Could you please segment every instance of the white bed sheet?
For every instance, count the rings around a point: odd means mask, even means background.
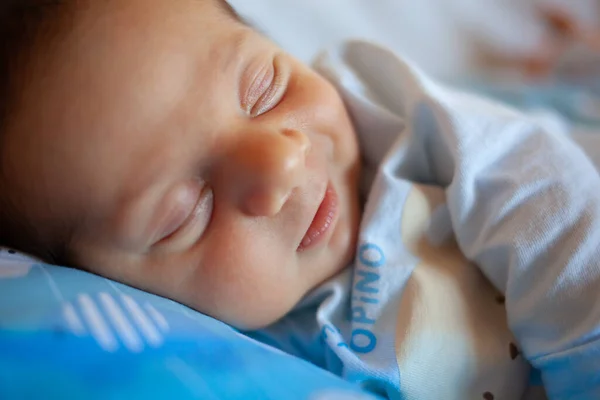
[[[234,8],[250,22],[258,27],[289,52],[306,62],[310,61],[319,50],[348,38],[370,39],[387,46],[411,58],[436,75],[463,71],[467,66],[469,55],[459,31],[448,18],[444,17],[445,11],[438,5],[446,0],[270,0],[229,0]]]
[[[476,49],[475,42],[483,42],[492,47],[523,54],[530,53],[541,41],[547,29],[535,12],[535,7],[541,4],[560,4],[571,12],[574,18],[589,26],[600,23],[600,0],[228,0],[238,12],[261,29],[285,49],[304,61],[309,63],[319,50],[348,38],[359,38],[373,40],[390,48],[417,63],[422,68],[434,76],[452,78],[464,76],[476,72],[475,53]]]

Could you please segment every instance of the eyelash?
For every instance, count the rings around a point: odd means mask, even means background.
[[[285,93],[285,80],[283,75],[280,70],[278,60],[279,59],[275,58],[272,65],[268,68],[273,70],[272,77],[266,89],[259,95],[255,101],[250,101],[248,113],[251,117],[257,117],[270,111],[280,103]],[[259,84],[259,89],[263,84],[264,78]]]
[[[189,229],[193,229],[193,224],[203,224],[202,230],[200,232],[199,237],[202,237],[208,228],[212,219],[212,215],[214,210],[214,201],[212,191],[209,187],[204,187],[199,193],[196,202],[182,222],[169,232],[164,234],[157,243],[158,244],[168,243],[179,238],[181,232],[183,232],[185,237],[185,231]],[[205,221],[198,221],[202,219]]]

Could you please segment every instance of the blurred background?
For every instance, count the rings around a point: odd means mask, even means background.
[[[520,106],[536,106],[553,108],[582,123],[600,125],[600,0],[230,0],[231,5],[245,18],[264,32],[289,52],[308,63],[320,50],[350,38],[367,39],[389,47],[437,78],[496,96]]]
[[[233,0],[229,0],[233,7],[242,15],[293,54],[307,62],[322,48],[348,38],[361,38],[373,40],[389,47],[418,63],[424,69],[438,76],[449,77],[461,76],[479,69],[484,60],[506,64],[500,59],[534,59],[560,55],[551,53],[560,50],[552,47],[583,47],[584,35],[592,36],[600,31],[600,0]]]

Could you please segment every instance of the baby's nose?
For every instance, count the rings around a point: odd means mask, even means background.
[[[270,216],[278,214],[296,187],[301,186],[306,178],[306,159],[310,149],[310,142],[307,136],[296,130],[287,129],[278,132],[250,133],[241,140],[229,162],[232,169],[232,179],[231,184],[237,187],[233,192],[239,206],[244,213],[254,216]]]

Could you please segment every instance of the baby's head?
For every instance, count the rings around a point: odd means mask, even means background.
[[[348,264],[354,251],[359,214],[357,186],[359,156],[352,126],[338,93],[327,81],[240,21],[222,0],[18,0],[20,15],[12,14],[11,41],[3,40],[0,70],[6,77],[0,91],[2,116],[0,135],[0,239],[6,244],[52,261],[70,264],[175,300],[245,329],[269,324],[290,310],[304,294]]]

